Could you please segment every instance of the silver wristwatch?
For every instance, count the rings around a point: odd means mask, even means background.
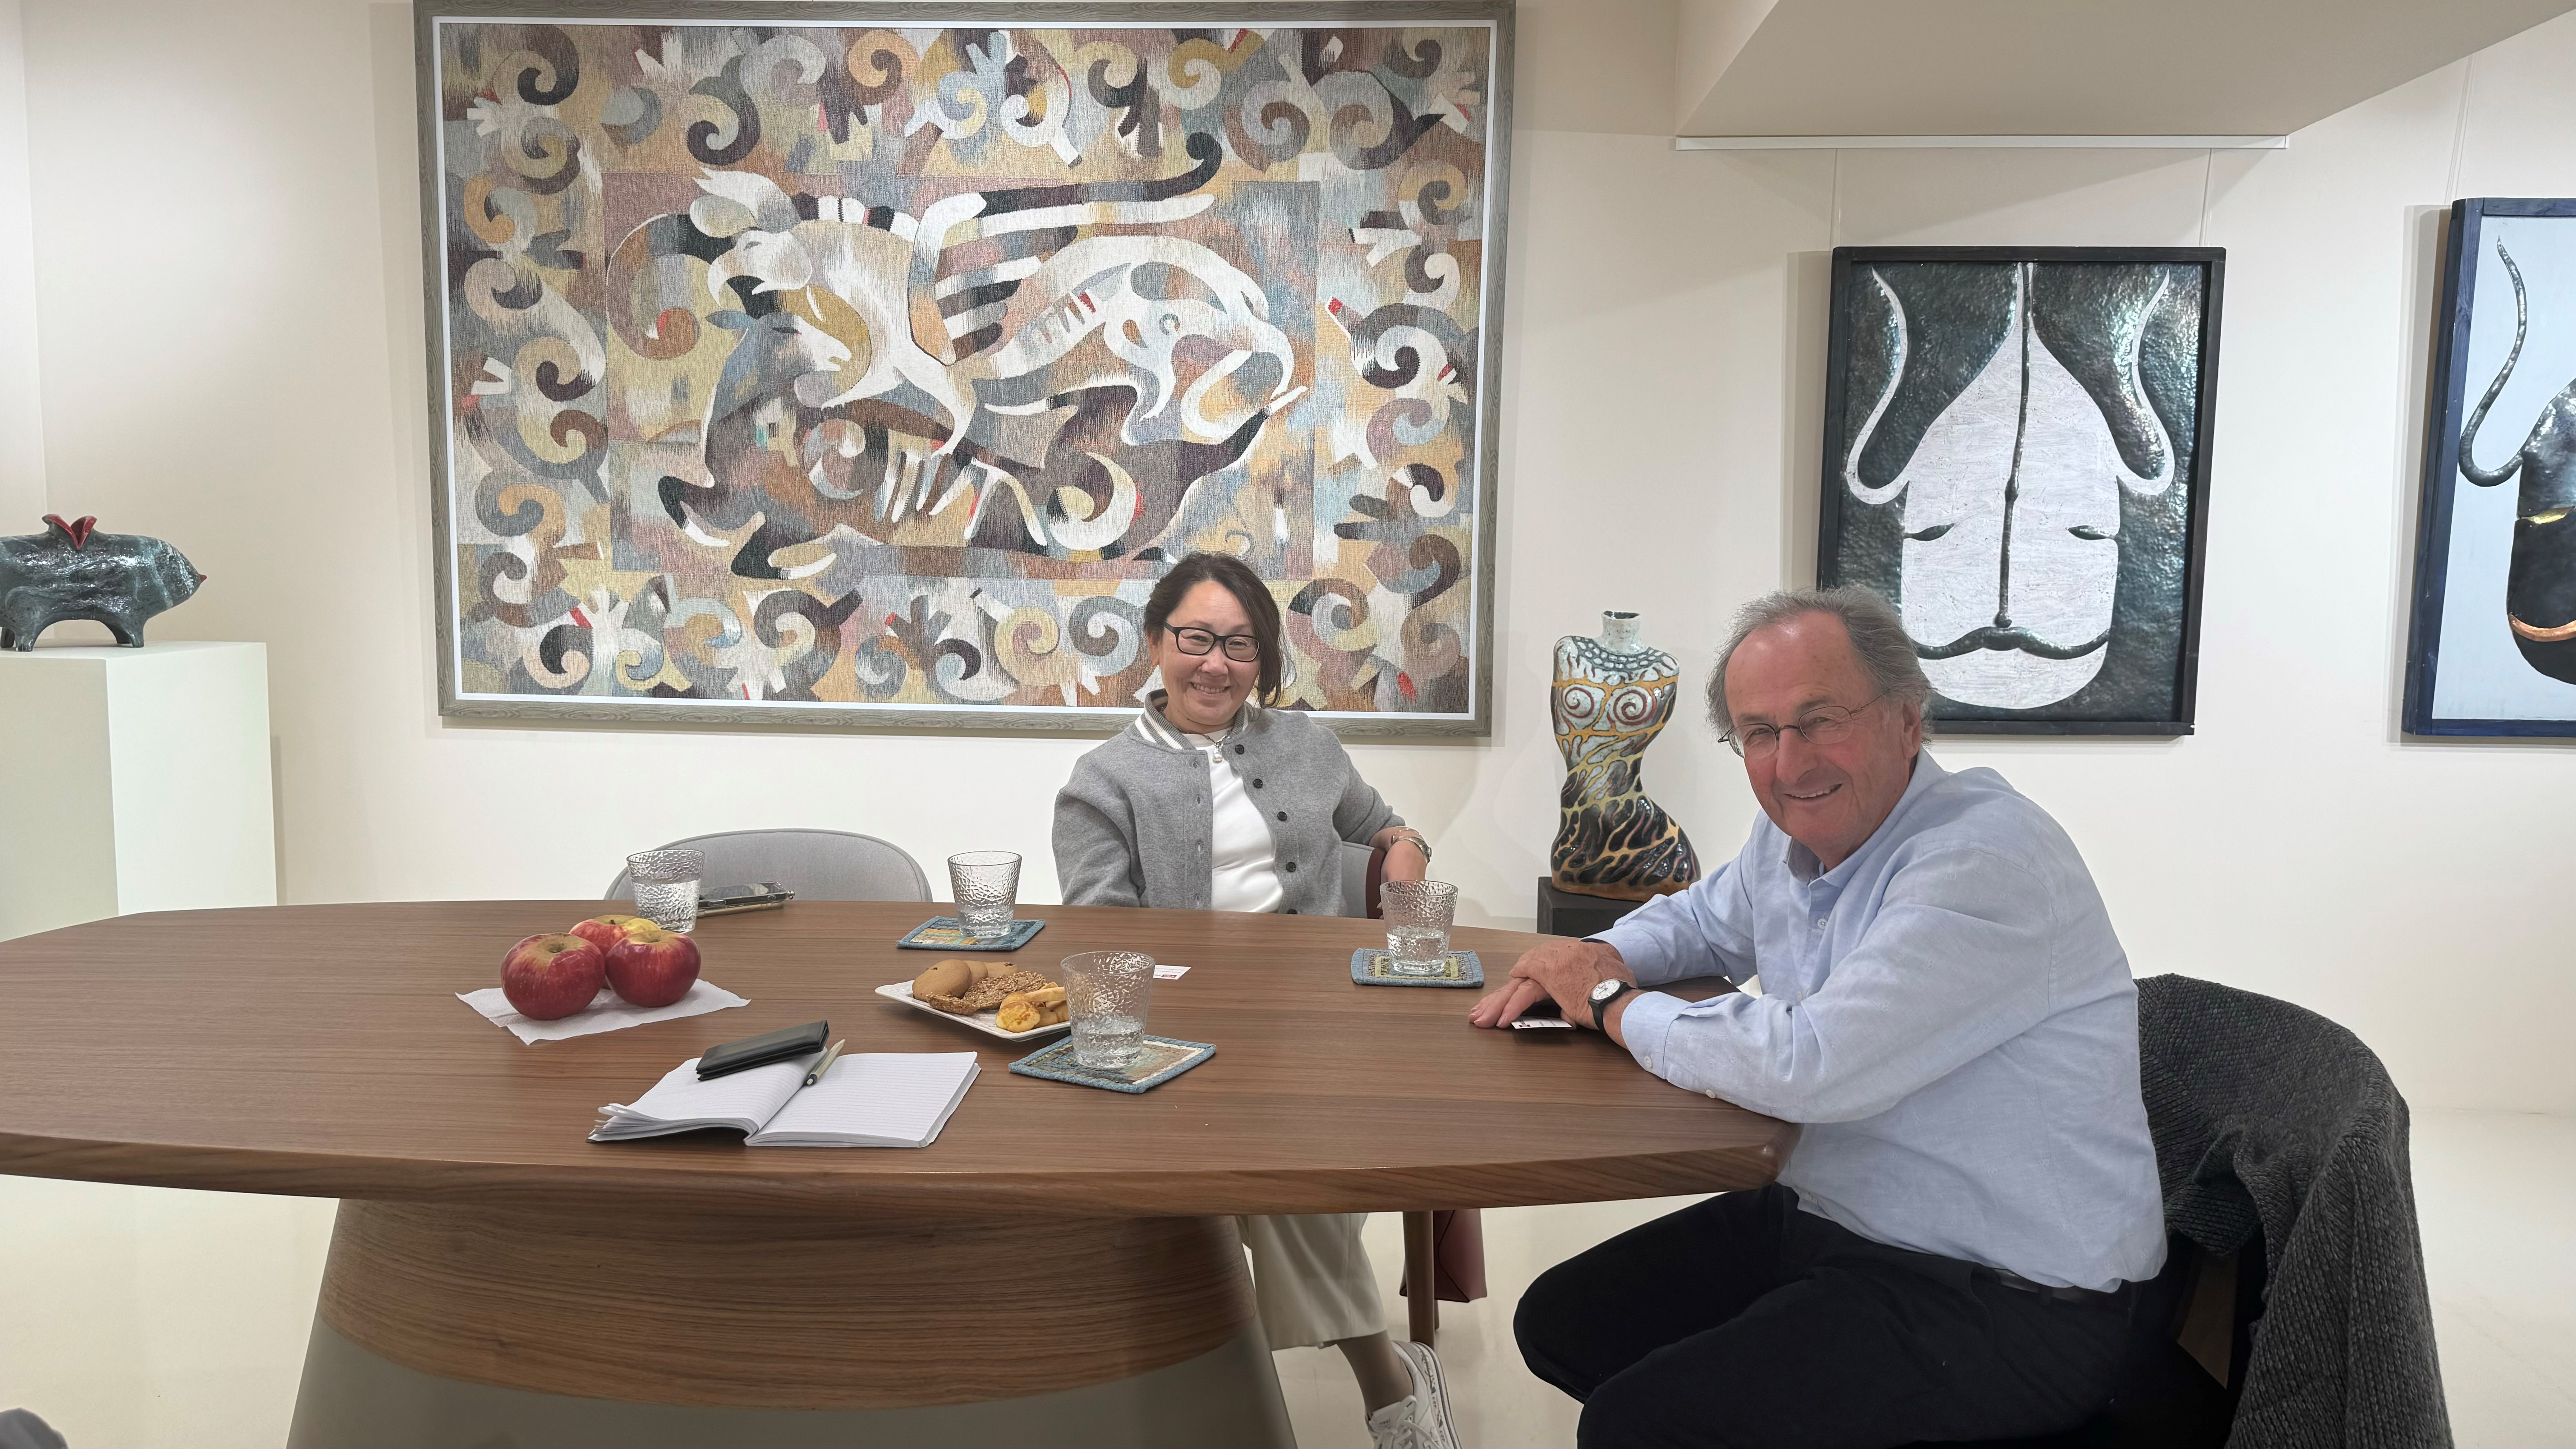
[[[1427,840],[1417,833],[1407,832],[1395,838],[1415,844],[1427,866],[1432,857],[1432,850]]]

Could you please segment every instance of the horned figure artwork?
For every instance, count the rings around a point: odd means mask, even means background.
[[[22,652],[33,650],[38,636],[53,623],[86,619],[105,625],[122,646],[141,647],[145,621],[189,599],[206,579],[177,549],[159,538],[94,532],[92,516],[69,522],[46,514],[46,532],[0,539],[0,647]]]
[[[1641,901],[1683,889],[1700,877],[1696,854],[1679,825],[1642,791],[1641,755],[1672,715],[1679,678],[1678,662],[1670,653],[1640,644],[1635,613],[1606,612],[1600,640],[1566,635],[1556,650],[1551,702],[1555,732],[1569,772],[1561,793],[1561,824],[1551,850],[1552,881],[1563,892]]]
[[[2533,668],[2554,679],[2576,684],[2576,525],[2568,522],[2576,507],[2576,380],[2558,392],[2543,409],[2518,451],[2499,468],[2481,468],[2474,459],[2474,437],[2509,380],[2527,337],[2528,309],[2524,278],[2501,241],[2495,248],[2513,284],[2516,306],[2515,336],[2501,370],[2464,426],[2459,445],[2459,470],[2476,486],[2495,487],[2521,474],[2505,597],[2506,620],[2520,654]]]
[[[2151,263],[1931,261],[1854,265],[1842,304],[1849,337],[1842,437],[1828,441],[1843,501],[1839,556],[1823,560],[1827,580],[1873,585],[1897,602],[1945,718],[2001,718],[2046,708],[2062,719],[2173,719],[2184,605],[2184,515],[2198,400],[2202,276],[2198,266]]]

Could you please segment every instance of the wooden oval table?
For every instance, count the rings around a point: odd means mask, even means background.
[[[1193,968],[1153,987],[1149,1031],[1218,1046],[1213,1059],[1147,1094],[1125,1095],[1008,1074],[1028,1050],[874,995],[940,957],[891,944],[937,906],[811,902],[699,923],[705,975],[749,1007],[526,1046],[454,997],[491,984],[508,943],[608,909],[600,901],[286,907],[128,916],[0,944],[0,1172],[341,1199],[291,1438],[293,1444],[1291,1443],[1231,1215],[1494,1207],[1737,1189],[1770,1181],[1795,1129],[1656,1080],[1595,1033],[1478,1031],[1464,1020],[1474,991],[1355,986],[1349,957],[1384,936],[1366,920],[1032,906],[1049,924],[1015,959],[1045,973],[1073,952],[1122,946]],[[984,1071],[934,1145],[922,1150],[746,1148],[738,1134],[707,1133],[606,1145],[585,1140],[602,1103],[632,1100],[663,1073],[712,1044],[820,1017],[856,1052],[977,1051]],[[1462,928],[1493,980],[1541,936]]]

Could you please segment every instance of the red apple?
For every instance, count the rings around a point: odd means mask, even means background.
[[[664,1007],[680,1000],[695,982],[700,971],[700,953],[692,939],[648,924],[628,929],[622,940],[608,950],[605,960],[606,979],[620,997],[638,1006]]]
[[[514,1010],[534,1020],[557,1020],[578,1012],[592,1001],[606,977],[605,958],[597,945],[570,934],[538,934],[519,941],[505,954],[501,987]]]
[[[652,926],[651,921],[637,916],[612,914],[589,918],[569,928],[569,933],[592,943],[604,954],[612,949],[624,936],[627,931],[639,926]]]

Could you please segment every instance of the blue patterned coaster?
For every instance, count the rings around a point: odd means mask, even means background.
[[[1016,918],[1008,935],[980,941],[969,938],[955,917],[934,917],[898,940],[896,946],[906,949],[957,951],[1006,952],[1025,946],[1047,923],[1040,918]]]
[[[1382,948],[1362,948],[1353,953],[1351,964],[1352,981],[1363,985],[1473,988],[1484,985],[1484,975],[1478,955],[1469,949],[1448,952],[1437,972],[1421,975],[1395,972],[1389,952]]]
[[[1011,1073],[1132,1094],[1141,1093],[1191,1069],[1213,1056],[1215,1046],[1147,1035],[1138,1059],[1125,1069],[1090,1068],[1078,1064],[1070,1038],[1054,1043],[1008,1066]]]

